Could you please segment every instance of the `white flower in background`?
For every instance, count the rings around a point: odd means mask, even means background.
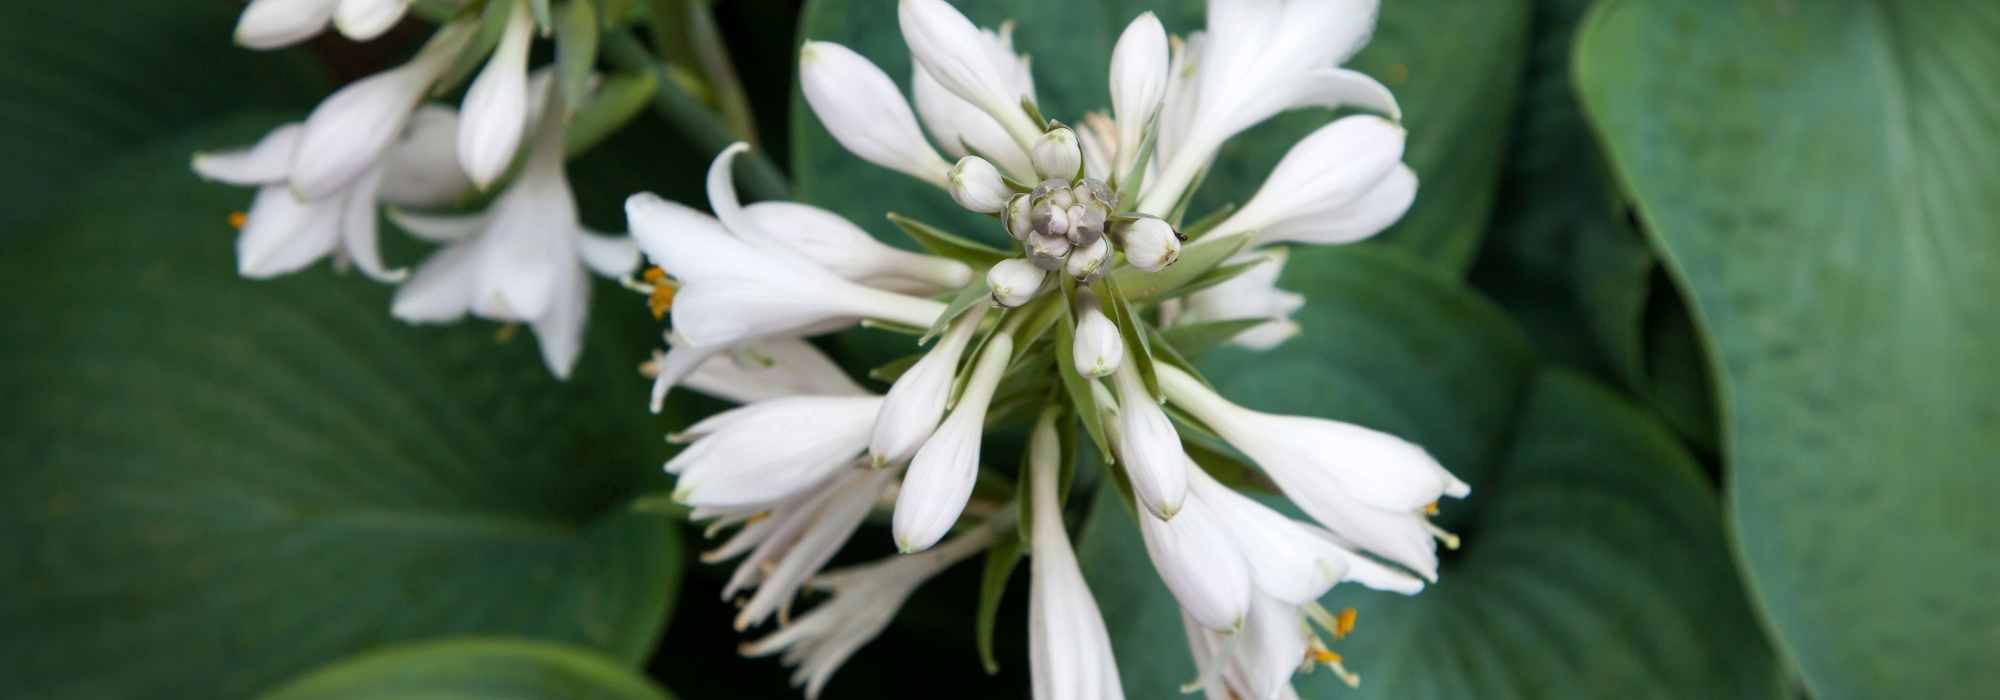
[[[712,416],[671,437],[674,443],[692,443],[664,465],[667,472],[677,476],[673,499],[696,508],[762,508],[799,495],[841,469],[852,467],[865,447],[883,399],[877,395],[856,396],[790,396],[752,403]]]
[[[913,102],[925,128],[943,151],[956,158],[976,153],[990,159],[1004,172],[1015,179],[1025,181],[1033,179],[1035,174],[1027,153],[991,115],[948,90],[927,72],[919,62],[912,67]],[[1015,55],[1011,41],[1012,25],[1003,24],[998,31],[982,31],[982,45],[974,49],[996,54],[1014,62],[1016,69],[1011,77],[1014,91],[1032,100],[1033,94],[1032,76],[1027,58]]]
[[[1455,545],[1456,539],[1429,524],[1426,514],[1442,496],[1465,497],[1471,488],[1450,474],[1421,448],[1393,436],[1349,424],[1323,419],[1262,413],[1231,404],[1185,372],[1164,363],[1156,366],[1161,386],[1170,401],[1204,423],[1263,469],[1290,500],[1341,538],[1435,580],[1437,564],[1433,536]]]
[[[892,80],[871,62],[846,47],[827,42],[808,42],[801,48],[800,81],[803,94],[830,134],[850,152],[879,166],[899,171],[943,188],[951,167],[924,139],[914,116]]]
[[[720,594],[723,600],[730,600],[749,586],[757,589],[743,604],[733,624],[739,631],[764,622],[773,612],[787,618],[790,605],[803,586],[829,562],[859,527],[897,473],[892,470],[847,469],[835,473],[801,493],[772,506],[697,511],[695,520],[713,517],[720,524],[744,524],[735,534],[718,548],[704,554],[703,561],[714,562],[745,555]]]
[[[898,8],[899,27],[916,63],[947,90],[985,112],[1023,149],[1027,149],[1043,131],[1025,112],[1023,102],[1032,100],[1032,85],[1025,85],[1023,64],[1007,47],[996,44],[983,32],[943,0],[900,0]]]
[[[447,154],[441,157],[432,144],[456,131],[457,117],[450,109],[432,106],[419,109],[400,138],[360,177],[318,200],[301,200],[290,187],[293,158],[303,126],[295,123],[276,128],[252,147],[232,152],[195,154],[192,168],[205,179],[260,189],[244,220],[236,246],[239,274],[258,280],[291,273],[330,256],[340,263],[351,263],[370,277],[385,282],[401,281],[408,272],[388,269],[378,253],[378,203],[396,206],[429,207],[451,204],[471,189]]]
[[[527,61],[534,30],[534,21],[525,0],[494,0],[510,2],[511,8],[498,45],[468,89],[461,107],[464,121],[458,136],[458,155],[464,169],[481,189],[487,188],[504,173],[514,158],[527,125],[530,101],[538,96],[530,96]]]
[[[271,49],[284,47],[315,37],[332,23],[344,37],[357,41],[367,41],[380,36],[402,19],[409,7],[409,0],[251,0],[240,15],[234,38],[239,45],[254,49]]]
[[[1062,458],[1053,411],[1040,418],[1029,439],[1027,468],[1031,470],[1032,511],[1029,637],[1033,697],[1037,700],[1107,700],[1124,698],[1109,639],[1099,610],[1086,585],[1066,531],[1058,499],[1059,467]]]
[[[741,646],[741,654],[754,657],[783,652],[783,662],[796,668],[791,682],[804,688],[807,698],[817,698],[830,678],[848,658],[882,632],[914,590],[949,567],[985,549],[994,539],[993,527],[984,524],[926,552],[889,558],[875,563],[825,573],[812,580],[811,588],[831,593],[831,597],[804,615],[765,637]]]
[[[869,447],[871,465],[878,468],[893,464],[900,465],[912,458],[937,427],[944,415],[961,357],[986,313],[984,307],[975,307],[956,320],[925,355],[897,379],[887,394],[882,412],[874,427]]]
[[[1278,247],[1241,254],[1231,260],[1230,264],[1253,264],[1249,269],[1215,286],[1195,292],[1184,298],[1169,324],[1182,324],[1251,319],[1270,319],[1268,323],[1259,324],[1241,332],[1232,339],[1236,344],[1256,350],[1268,350],[1299,333],[1299,326],[1291,320],[1292,314],[1305,305],[1305,297],[1276,287],[1288,256],[1284,248]]]
[[[392,217],[415,236],[447,245],[430,257],[395,295],[391,311],[397,318],[416,323],[457,321],[468,313],[484,319],[528,324],[535,333],[545,362],[553,374],[566,379],[581,349],[591,290],[586,267],[610,278],[631,273],[639,259],[632,240],[590,232],[581,225],[563,166],[563,116],[553,81],[542,81],[540,98],[547,99],[529,159],[518,178],[484,212],[469,216],[431,216],[397,212]]]
[[[320,200],[347,186],[373,167],[406,126],[426,94],[472,37],[473,27],[469,22],[458,22],[442,27],[409,63],[347,85],[320,103],[306,120],[294,151],[290,177],[291,187],[302,200]]]
[[[956,406],[917,451],[911,461],[893,517],[893,533],[899,552],[910,553],[928,549],[945,535],[964,510],[975,484],[987,410],[1013,351],[1012,337],[1003,332],[990,337],[980,354]]]

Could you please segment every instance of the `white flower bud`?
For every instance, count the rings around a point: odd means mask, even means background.
[[[929,549],[947,533],[967,504],[977,478],[986,412],[1013,352],[1012,336],[999,332],[988,340],[969,376],[960,399],[947,418],[918,449],[907,472],[895,508],[891,527],[899,550],[905,554]]]
[[[1127,258],[1135,267],[1150,272],[1161,270],[1178,259],[1180,252],[1180,241],[1172,227],[1161,219],[1146,217],[1133,222],[1123,235],[1122,248]]]
[[[1065,264],[1065,272],[1079,281],[1086,282],[1098,275],[1103,269],[1110,256],[1109,240],[1101,237],[1087,245],[1074,247]]]
[[[516,0],[500,43],[466,93],[461,109],[462,116],[458,136],[458,153],[460,164],[478,188],[485,189],[506,172],[513,161],[526,129],[530,100],[540,96],[529,96],[527,60],[533,36],[534,20],[526,4]]]
[[[333,18],[334,23],[342,35],[356,41],[367,41],[379,37],[397,24],[409,9],[410,0],[343,0]]]
[[[1026,242],[1031,262],[1042,270],[1053,271],[1063,268],[1065,259],[1073,246],[1066,237],[1058,236],[1047,236],[1036,233],[1030,235]]]
[[[985,111],[1021,144],[1028,143],[1037,127],[1022,108],[1022,101],[1032,96],[1024,89],[1022,75],[1025,71],[1011,51],[1002,50],[970,21],[944,0],[901,0],[898,4],[898,21],[902,37],[909,47],[912,59],[950,92]]]
[[[866,58],[839,44],[809,41],[800,50],[800,87],[810,107],[833,138],[854,155],[879,166],[895,170],[943,187],[951,167],[924,139],[915,116],[892,79]]]
[[[1006,228],[1011,236],[1018,240],[1025,240],[1033,229],[1031,216],[1032,202],[1031,196],[1027,194],[1017,194],[1008,201],[1005,211]]]
[[[1031,151],[1031,159],[1037,171],[1042,177],[1070,181],[1078,176],[1082,163],[1082,154],[1075,133],[1067,127],[1060,126],[1046,132],[1035,142]]]
[[[1008,205],[1012,190],[1007,186],[998,170],[990,163],[982,158],[970,155],[960,158],[948,175],[948,188],[954,200],[967,209],[981,213],[997,213]]]
[[[1011,308],[1021,306],[1036,296],[1046,276],[1046,271],[1024,258],[1013,258],[996,263],[987,273],[987,279],[994,303],[1002,307]]]
[[[964,313],[921,359],[896,380],[887,394],[869,442],[870,464],[877,468],[901,464],[909,460],[932,434],[943,416],[962,355],[985,313],[985,307],[976,307]]]
[[[253,49],[273,49],[295,44],[320,33],[332,19],[340,0],[254,0],[243,10],[235,29],[235,40],[239,45]]]
[[[1180,510],[1188,491],[1188,467],[1190,463],[1171,420],[1149,392],[1135,366],[1122,363],[1114,370],[1112,383],[1117,395],[1118,415],[1111,438],[1119,460],[1124,465],[1135,495],[1151,514],[1168,521]]]
[[[1166,92],[1169,54],[1165,31],[1155,14],[1147,12],[1134,19],[1121,35],[1114,49],[1111,61],[1110,92],[1118,130],[1118,150],[1114,173],[1123,178],[1136,163],[1138,152],[1143,146],[1144,128],[1157,110]]]
[[[1076,369],[1085,376],[1095,378],[1111,375],[1121,364],[1126,350],[1123,339],[1115,323],[1104,314],[1095,296],[1088,291],[1079,290],[1076,305],[1076,323],[1073,353]]]

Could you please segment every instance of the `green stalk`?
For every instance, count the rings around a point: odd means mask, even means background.
[[[627,70],[651,72],[660,84],[653,96],[654,110],[705,150],[717,152],[740,139],[705,105],[691,95],[673,78],[667,65],[655,57],[643,44],[626,32],[607,34],[603,41],[603,54],[613,63]],[[754,149],[739,158],[740,181],[754,198],[762,200],[787,199],[790,195],[790,182],[762,150]]]

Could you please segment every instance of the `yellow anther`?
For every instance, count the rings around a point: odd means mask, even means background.
[[[229,224],[232,228],[240,230],[247,222],[247,213],[240,211],[229,213],[227,220]]]
[[[1437,501],[1432,501],[1424,506],[1423,513],[1428,516],[1435,517],[1440,513]]]
[[[671,310],[677,287],[660,267],[648,267],[643,274],[643,280],[651,286],[648,298],[648,308],[656,320],[664,319],[667,313]]]
[[[1313,662],[1323,664],[1331,664],[1340,663],[1344,658],[1336,652],[1323,648],[1309,650],[1309,653]]]
[[[1461,542],[1459,537],[1455,534],[1438,527],[1425,520],[1424,525],[1431,533],[1435,537],[1450,550],[1457,550],[1460,546]]]
[[[1336,626],[1333,632],[1336,640],[1345,638],[1355,628],[1359,612],[1354,608],[1350,607],[1342,610],[1336,616]]]

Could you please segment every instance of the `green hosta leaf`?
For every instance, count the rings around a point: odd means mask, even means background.
[[[1730,517],[1749,579],[1765,614],[1815,698],[1966,695],[1969,679],[1988,679],[2000,635],[2000,600],[1986,592],[2000,577],[1992,533],[2000,529],[2000,513],[1984,502],[2000,483],[2000,319],[1988,309],[2000,286],[1993,260],[2000,257],[2000,171],[1987,146],[2000,141],[2000,95],[1990,77],[2000,70],[2000,6],[1978,0],[1912,3],[1845,0],[1816,3],[1809,12],[1781,4],[1612,0],[1596,7],[1578,41],[1577,81],[1585,108],[1668,270],[1690,292],[1690,306],[1715,355]]]
[[[496,700],[669,700],[673,697],[641,675],[591,650],[572,646],[503,638],[463,638],[403,645],[341,661],[321,669],[264,696],[262,700],[344,700],[355,698],[476,698]]]
[[[1177,295],[1208,274],[1217,271],[1250,240],[1246,234],[1207,240],[1183,247],[1180,258],[1172,264],[1157,272],[1147,272],[1131,266],[1124,266],[1111,272],[1107,278],[1115,280],[1133,304],[1146,304]]]
[[[653,73],[622,73],[609,76],[592,92],[586,97],[564,132],[566,153],[573,158],[585,153],[628,124],[647,107],[659,85]]]
[[[1024,555],[1024,539],[1016,537],[1001,537],[987,552],[981,581],[976,624],[977,643],[982,665],[988,675],[997,673],[1000,667],[994,655],[993,638],[998,619],[998,613],[1007,582]]]
[[[1251,318],[1204,322],[1176,325],[1157,331],[1164,345],[1169,345],[1186,357],[1193,358],[1225,344],[1243,332],[1273,320],[1264,318]]]
[[[589,91],[592,72],[596,62],[600,26],[591,0],[569,0],[563,7],[559,22],[555,27],[558,78],[566,105],[572,110],[582,105]]]
[[[1322,602],[1335,610],[1352,606],[1360,612],[1357,631],[1332,646],[1364,680],[1351,690],[1325,671],[1296,678],[1301,696],[1309,698],[1440,697],[1516,698],[1693,697],[1784,698],[1784,679],[1739,589],[1713,498],[1687,455],[1664,427],[1592,382],[1566,373],[1543,373],[1532,385],[1511,428],[1511,443],[1475,484],[1470,502],[1446,505],[1447,514],[1456,511],[1465,549],[1445,554],[1439,582],[1413,598],[1342,585]],[[1111,629],[1127,697],[1172,697],[1182,682],[1195,677],[1175,603],[1152,568],[1131,517],[1101,498],[1078,547],[1087,578]]]
[[[24,632],[0,640],[14,692],[39,698],[244,697],[316,666],[395,642],[462,634],[527,636],[584,645],[634,665],[651,653],[679,577],[679,543],[668,520],[626,511],[632,497],[663,484],[658,426],[643,412],[645,388],[632,371],[657,338],[649,319],[599,282],[597,316],[574,377],[563,383],[548,376],[530,333],[498,343],[491,323],[417,328],[388,317],[390,288],[321,268],[265,283],[237,278],[226,213],[249,202],[248,191],[201,183],[186,173],[186,155],[199,145],[250,141],[278,120],[267,117],[199,133],[110,164],[66,207],[71,219],[58,227],[12,231],[0,256],[0,272],[27,303],[9,312],[11,342],[0,346],[0,386],[14,401],[0,434],[0,451],[12,456],[0,490],[0,526],[12,534],[0,550],[15,572],[0,584],[0,616]]]
[[[892,212],[888,216],[889,220],[915,240],[922,248],[933,254],[958,260],[978,269],[985,269],[1000,261],[1017,256],[1011,252],[989,246],[957,236],[924,222]]]
[[[1500,160],[1525,49],[1529,0],[1400,0],[1382,3],[1380,19],[1370,43],[1350,64],[1384,82],[1398,97],[1411,135],[1406,157],[1424,184],[1412,214],[1383,237],[1457,272],[1469,266],[1492,208]],[[1034,60],[1037,105],[1052,118],[1076,125],[1087,111],[1108,109],[1107,75],[1111,50],[1121,30],[1142,11],[1155,11],[1171,33],[1184,35],[1204,27],[1204,3],[1199,0],[1112,0],[1084,5],[1066,0],[963,0],[952,3],[981,27],[997,27],[1008,18],[1016,21],[1015,46]],[[938,188],[861,161],[835,143],[795,91],[792,160],[801,198],[857,221],[872,221],[886,207],[992,242],[1007,240],[999,222],[964,211]],[[1332,118],[1326,110],[1307,110],[1284,115],[1244,133],[1224,148],[1188,213],[1195,222],[1228,202],[1246,202],[1279,159],[1300,137]],[[901,85],[907,86],[912,63],[898,31],[895,3],[858,0],[812,0],[801,23],[802,38],[842,43],[869,58]]]
[[[395,646],[332,664],[264,696],[264,700],[345,700],[349,698],[487,698],[491,700],[541,700],[548,697],[581,700],[670,700],[672,696],[615,660],[577,646],[501,638],[460,638]]]

